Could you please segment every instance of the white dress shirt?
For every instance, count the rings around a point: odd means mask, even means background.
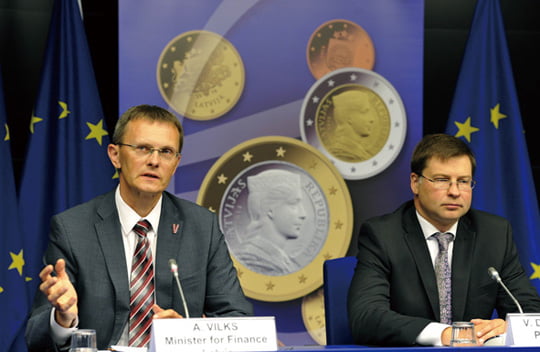
[[[449,325],[436,322],[432,322],[427,325],[416,338],[417,344],[425,345],[442,346],[441,335],[443,330],[449,326]],[[433,266],[435,266],[435,260],[439,251],[438,241],[431,235],[440,231],[437,229],[417,212],[416,213],[425,238],[432,261]],[[452,260],[454,241],[450,241],[448,249],[448,258],[449,264],[451,267]],[[458,223],[457,221],[447,232],[453,234],[455,239]]]

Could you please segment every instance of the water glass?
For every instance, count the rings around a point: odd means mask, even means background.
[[[69,352],[97,352],[96,330],[90,329],[79,329],[72,333],[71,340],[71,344]]]
[[[452,325],[452,335],[450,343],[451,346],[477,346],[477,343],[474,324],[470,322],[454,322]]]

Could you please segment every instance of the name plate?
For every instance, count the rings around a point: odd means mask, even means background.
[[[149,348],[149,352],[211,352],[242,351],[277,351],[277,337],[274,317],[221,317],[217,318],[162,319],[155,319],[152,323],[152,333]]]
[[[506,317],[507,328],[506,341],[506,345],[521,346],[540,346],[540,314],[531,314],[527,313],[523,314],[515,313],[509,313]]]

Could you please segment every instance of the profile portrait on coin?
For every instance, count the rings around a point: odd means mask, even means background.
[[[334,128],[326,134],[326,138],[323,139],[323,143],[328,151],[337,158],[349,162],[357,162],[366,160],[372,158],[374,153],[369,151],[367,138],[373,134],[378,125],[376,110],[374,110],[367,92],[360,90],[348,90],[337,94],[332,97]]]
[[[297,239],[302,235],[302,230],[307,214],[303,202],[301,179],[299,175],[289,171],[276,169],[264,170],[256,175],[247,177],[248,196],[247,204],[250,220],[246,228],[246,233],[244,239],[236,250],[232,249],[235,257],[248,268],[261,274],[274,276],[289,274],[301,269],[303,263],[287,251],[287,242]]]

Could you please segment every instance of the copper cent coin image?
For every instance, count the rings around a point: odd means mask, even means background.
[[[238,101],[243,91],[245,82],[245,74],[243,62],[235,47],[225,38],[210,31],[199,30],[182,33],[168,43],[162,52],[157,65],[157,83],[163,99],[178,113],[188,118],[196,120],[210,120],[222,116],[232,109]]]
[[[361,26],[351,21],[342,19],[336,19],[327,22],[318,27],[312,34],[307,46],[307,64],[313,76],[317,79],[334,70],[346,67],[356,67],[370,70],[373,69],[375,61],[375,49],[370,36]]]
[[[265,136],[246,141],[229,150],[215,162],[203,180],[197,199],[198,203],[217,213],[220,227],[225,237],[244,292],[248,297],[263,301],[275,302],[296,299],[316,290],[322,285],[322,265],[325,260],[342,256],[347,252],[352,235],[353,218],[351,198],[344,180],[332,163],[315,148],[294,138],[278,136]]]
[[[343,68],[329,73],[317,81],[310,89],[304,99],[300,115],[300,128],[302,140],[318,149],[328,157],[346,179],[355,180],[371,177],[381,172],[393,162],[401,150],[405,139],[407,124],[405,110],[401,99],[395,88],[382,76],[372,71],[359,68]]]

